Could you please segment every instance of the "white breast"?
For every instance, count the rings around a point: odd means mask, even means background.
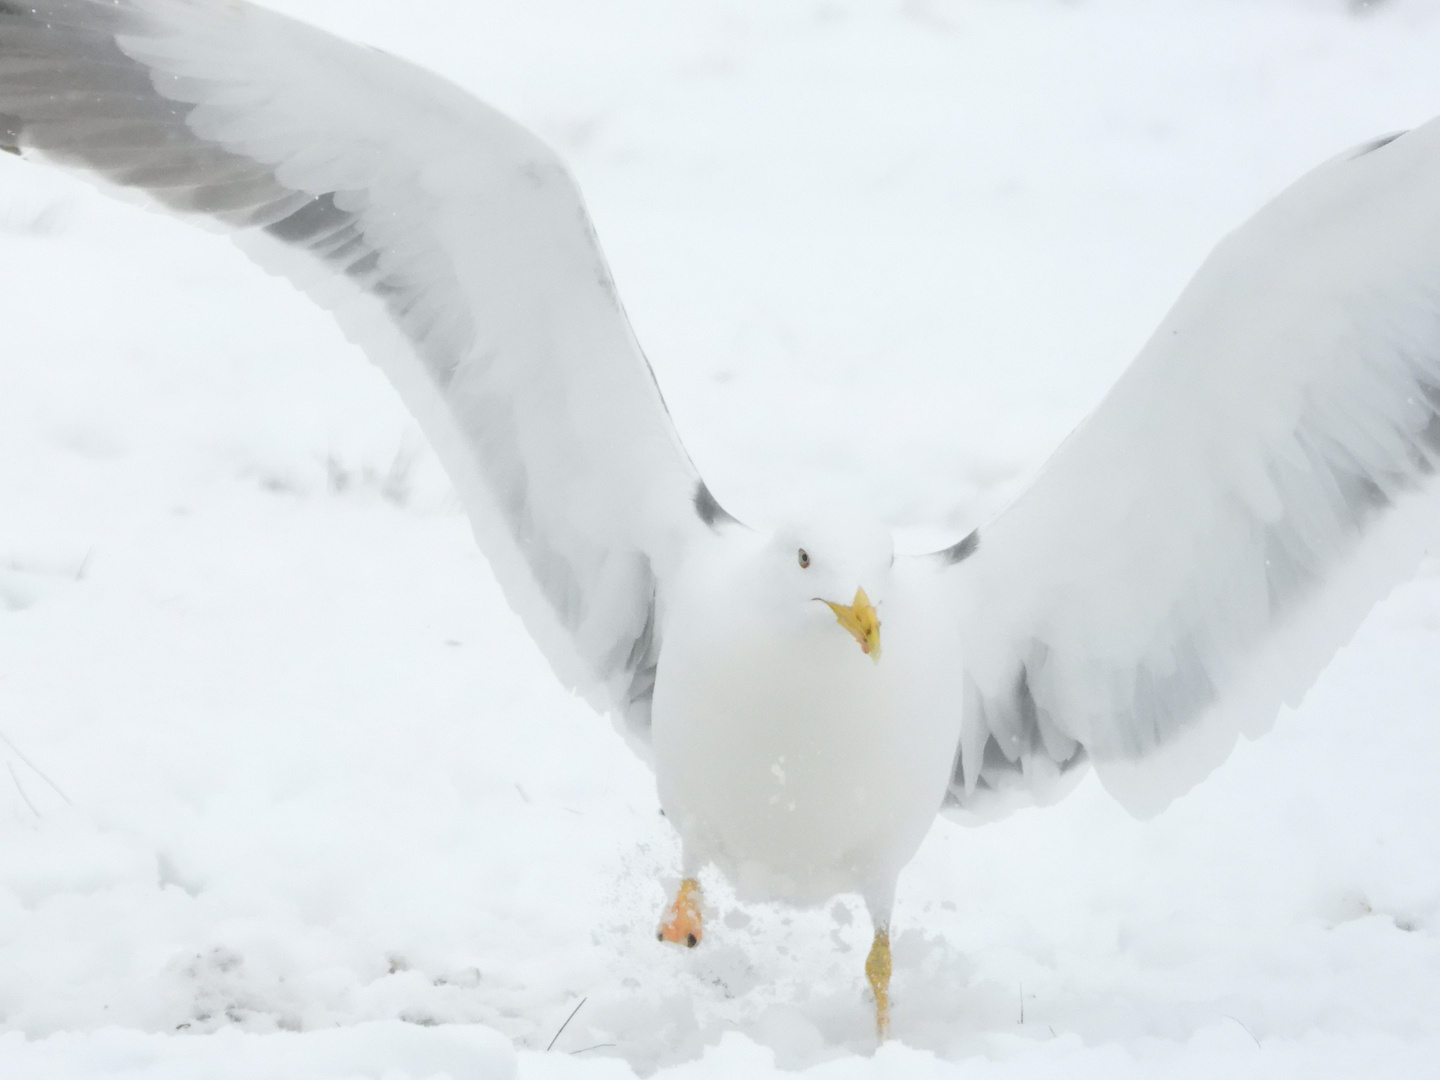
[[[936,664],[937,656],[956,657],[953,644],[935,641],[922,598],[893,593],[881,603],[883,659],[873,662],[820,602],[768,604],[728,574],[687,577],[668,605],[653,707],[653,742],[658,789],[663,808],[683,838],[689,863],[716,862],[743,896],[814,905],[840,892],[886,893],[917,848],[941,804],[958,742],[961,697],[958,666]]]

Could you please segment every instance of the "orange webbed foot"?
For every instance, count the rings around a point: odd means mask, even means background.
[[[684,945],[690,948],[697,946],[702,938],[701,893],[699,882],[691,877],[681,882],[677,896],[664,915],[657,936],[658,940]]]

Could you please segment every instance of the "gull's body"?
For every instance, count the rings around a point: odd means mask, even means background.
[[[1409,575],[1440,533],[1440,122],[1357,148],[1315,169],[1220,244],[1114,389],[1007,510],[940,553],[896,558],[885,535],[846,516],[829,525],[753,531],[722,510],[686,454],[623,312],[578,192],[558,157],[522,128],[433,75],[259,8],[226,0],[34,0],[0,4],[0,147],[74,168],[188,218],[229,230],[247,253],[321,302],[388,375],[444,461],[503,590],[563,682],[613,717],[642,754],[653,757],[661,803],[684,841],[684,882],[661,936],[698,944],[703,916],[694,874],[713,861],[747,894],[810,904],[846,890],[864,894],[878,930],[867,968],[884,1030],[889,964],[887,928],[896,880],[941,806],[974,816],[1059,797],[1089,763],[1130,810],[1152,814],[1215,768],[1241,733],[1262,734],[1283,701],[1296,702],[1376,600]]]
[[[660,800],[684,842],[687,872],[713,861],[723,868],[741,896],[815,905],[841,892],[861,893],[874,914],[887,915],[897,877],[930,827],[950,780],[959,732],[961,682],[955,670],[928,662],[946,623],[913,574],[896,573],[883,535],[872,537],[868,552],[813,550],[813,567],[802,571],[791,556],[793,531],[772,540],[742,533],[679,573],[664,622],[666,654],[657,676],[653,712],[653,747]],[[884,659],[873,663],[837,625],[830,611],[804,594],[853,595],[862,581],[883,622]]]

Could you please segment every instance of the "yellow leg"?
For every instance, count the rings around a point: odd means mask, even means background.
[[[892,964],[888,928],[876,928],[872,947],[865,963],[865,971],[874,995],[876,1010],[877,1036],[881,1042],[888,1038],[890,1025],[889,987],[892,970]]]
[[[702,939],[701,890],[699,882],[693,878],[686,878],[681,884],[675,900],[666,911],[656,938],[660,940],[684,945],[693,949]]]

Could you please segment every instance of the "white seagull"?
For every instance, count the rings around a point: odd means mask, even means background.
[[[889,922],[897,878],[941,808],[974,813],[1060,797],[1088,765],[1132,812],[1151,815],[1215,768],[1241,733],[1263,733],[1283,702],[1295,704],[1378,598],[1411,574],[1440,531],[1440,121],[1354,148],[1308,174],[1219,244],[1123,377],[1008,509],[943,552],[897,559],[886,532],[852,520],[752,530],[722,510],[685,453],[620,304],[579,193],[560,159],[535,136],[449,83],[405,62],[238,0],[0,0],[0,146],[142,194],[164,210],[226,228],[251,256],[322,303],[395,384],[445,464],[498,580],[563,683],[609,714],[654,767],[661,804],[683,841],[682,887],[660,923],[660,937],[694,946],[703,936],[698,871],[712,862],[746,895],[812,905],[842,891],[863,895],[876,929],[866,966],[882,1038],[889,1024]]]

